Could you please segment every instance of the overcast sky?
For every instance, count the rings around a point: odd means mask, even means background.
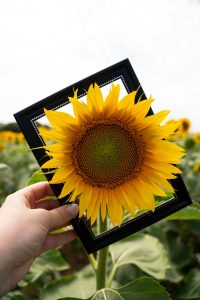
[[[123,59],[129,58],[147,96],[151,94],[156,100],[153,106],[155,112],[162,109],[171,109],[170,118],[176,118],[187,117],[191,119],[193,131],[200,131],[200,118],[199,114],[200,102],[200,1],[195,0],[74,0],[0,0],[0,122],[15,121],[12,114],[75,82]]]

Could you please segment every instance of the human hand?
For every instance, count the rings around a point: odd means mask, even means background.
[[[8,196],[0,209],[0,296],[12,289],[25,275],[31,266],[35,258],[42,253],[48,250],[59,246],[69,242],[77,236],[73,229],[62,233],[47,235],[52,231],[65,226],[69,224],[69,221],[77,215],[78,211],[78,204],[59,206],[59,203],[55,200],[43,200],[44,197],[49,196],[55,196],[51,188],[47,182],[40,182],[20,190]]]

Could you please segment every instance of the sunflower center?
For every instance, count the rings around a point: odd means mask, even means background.
[[[129,130],[117,122],[113,123],[107,123],[91,125],[80,135],[74,146],[73,159],[76,170],[84,179],[88,183],[94,186],[109,188],[113,188],[135,176],[140,170],[143,160],[144,147],[140,137],[137,136],[134,130]]]
[[[183,131],[187,131],[189,128],[189,123],[185,121],[182,122]]]

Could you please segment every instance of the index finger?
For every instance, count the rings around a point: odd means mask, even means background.
[[[29,204],[31,207],[31,208],[35,207],[35,202],[47,196],[55,196],[54,192],[53,191],[48,182],[40,182],[26,187],[14,193],[16,196],[16,198],[22,198],[17,196],[24,196],[23,197],[23,203]]]

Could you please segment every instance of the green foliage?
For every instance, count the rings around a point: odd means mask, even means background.
[[[200,144],[191,143],[191,139],[194,141],[194,137],[189,137],[185,140],[183,140],[179,142],[181,146],[183,146],[187,151],[185,156],[181,161],[181,168],[183,172],[182,176],[186,185],[186,186],[190,193],[192,199],[196,201],[200,202],[200,172],[196,171],[195,170],[195,165],[199,163],[200,161]],[[189,143],[190,145],[188,149],[188,140],[190,141]]]
[[[38,171],[35,171],[29,179],[28,178],[27,185],[31,185],[36,183],[39,182],[45,181],[47,180],[45,176],[42,172],[41,170],[36,170]]]
[[[88,300],[134,300],[132,299],[141,300],[171,300],[170,296],[164,288],[156,281],[151,278],[146,277],[142,277],[142,278],[137,279],[122,287],[118,289],[114,289],[106,288],[98,291],[92,296],[86,299]],[[84,299],[86,298],[77,298],[68,297],[59,299],[60,300],[79,300]]]
[[[138,234],[127,239],[114,244],[110,246],[110,251],[112,259],[112,268],[116,270],[125,265],[135,265],[143,271],[148,274],[158,279],[163,279],[165,275],[167,268],[169,268],[169,263],[166,251],[163,246],[158,239],[152,236],[144,234]]]
[[[178,298],[183,299],[199,299],[200,295],[200,269],[195,268],[191,270],[187,276],[185,282],[185,284],[178,295]]]
[[[193,203],[185,208],[167,217],[166,219],[171,220],[200,220],[200,203],[193,201]]]
[[[6,197],[6,196],[25,186],[28,180],[31,175],[38,167],[37,163],[33,155],[26,145],[14,144],[8,144],[5,150],[0,153],[0,205]]]
[[[23,295],[20,291],[14,291],[10,292],[5,296],[1,299],[3,300],[26,300]]]
[[[19,283],[19,286],[23,287],[31,283],[35,282],[41,277],[47,274],[51,274],[53,278],[57,277],[58,272],[68,270],[69,266],[65,260],[64,260],[59,251],[55,249],[56,250],[51,250],[43,254],[37,258],[36,259],[33,264],[30,270],[23,280]]]
[[[93,270],[91,269],[91,265],[86,267],[81,270],[83,271],[78,272],[75,274],[69,276],[65,276],[57,280],[53,281],[44,288],[41,292],[41,299],[44,300],[55,300],[59,297],[65,297],[66,295],[70,297],[77,297],[83,299],[90,297],[94,292],[95,294],[95,280]]]

